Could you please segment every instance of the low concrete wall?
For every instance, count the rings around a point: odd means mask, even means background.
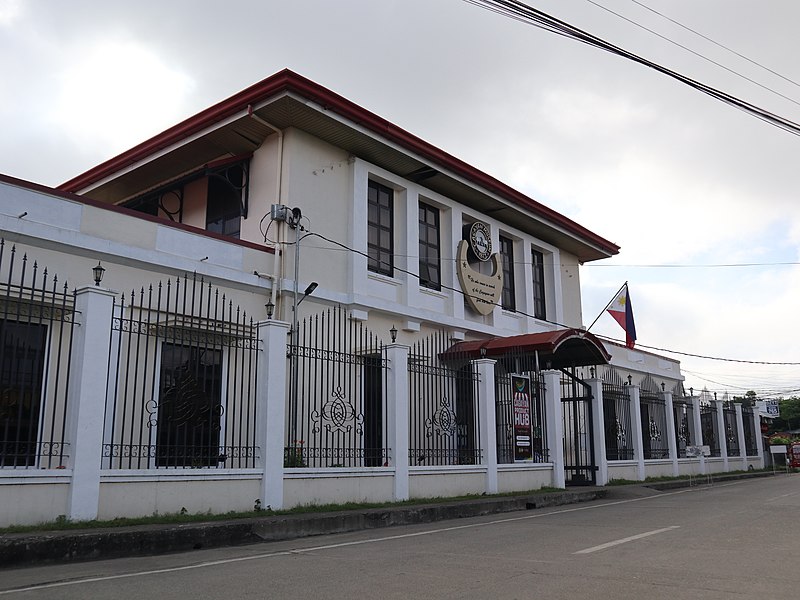
[[[60,472],[56,475],[3,473],[0,477],[0,527],[15,525],[30,525],[54,521],[60,516],[67,514],[70,478],[71,474]]]
[[[661,460],[645,460],[645,477],[670,477],[674,475],[671,460],[659,459]]]
[[[115,472],[103,474],[101,478],[98,519],[105,520],[120,517],[134,517],[178,513],[185,509],[190,514],[238,512],[252,510],[260,494],[260,473],[212,473],[207,470],[181,470],[154,474],[150,472]]]
[[[700,475],[701,473],[700,460],[696,458],[692,458],[690,459],[679,459],[678,464],[679,471],[679,475],[683,476],[690,475]]]
[[[311,505],[338,504],[349,502],[385,502],[393,500],[394,478],[394,468],[348,469],[344,468],[316,469],[302,469],[286,469],[284,477],[284,508],[287,509],[298,506]]]
[[[622,479],[634,481],[638,480],[637,471],[637,463],[634,461],[610,461],[608,464],[608,473],[609,481],[616,479]]]
[[[472,494],[483,494],[486,490],[486,469],[479,466],[444,466],[440,467],[411,467],[409,471],[409,494],[411,498],[423,498],[454,497]]]
[[[553,468],[552,464],[505,464],[503,465],[498,465],[498,492],[503,493],[521,491],[535,490],[545,487],[552,486],[553,478]]]

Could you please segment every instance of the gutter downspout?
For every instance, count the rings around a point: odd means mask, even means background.
[[[285,228],[279,226],[278,230],[279,234],[276,242],[276,246],[281,246],[277,250],[275,257],[271,279],[272,283],[271,292],[271,302],[279,309],[278,313],[285,320],[285,312],[282,302],[280,307],[278,307],[278,289],[284,275],[285,265],[284,253],[283,251],[285,239]],[[247,115],[259,123],[270,129],[278,135],[278,161],[276,179],[275,204],[282,204],[282,186],[283,148],[283,142],[284,138],[282,130],[274,126],[254,113],[252,104],[247,106]]]

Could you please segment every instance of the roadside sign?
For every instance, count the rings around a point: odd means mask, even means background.
[[[531,409],[530,390],[530,377],[513,374],[511,378],[513,405],[514,431],[514,461],[532,461]]]

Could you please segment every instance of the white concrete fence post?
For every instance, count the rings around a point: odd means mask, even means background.
[[[278,510],[284,507],[284,459],[285,435],[287,366],[287,334],[291,324],[273,319],[257,323],[258,334],[261,350],[258,361],[258,373],[256,395],[256,442],[261,450],[261,464],[263,471],[260,490],[262,507]]]
[[[392,463],[395,471],[393,495],[396,501],[408,500],[410,496],[409,473],[409,385],[408,363],[409,346],[393,343],[385,346],[385,353],[388,364],[386,392],[388,447],[393,449]]]
[[[662,395],[665,405],[667,433],[669,448],[669,456],[672,463],[672,470],[673,476],[679,476],[678,450],[678,445],[675,427],[675,422],[673,400],[673,395],[671,391],[663,391]]]
[[[761,419],[759,411],[756,407],[753,407],[752,418],[753,416],[753,428],[758,458],[757,469],[763,469],[765,465],[763,442],[761,430]]]
[[[741,403],[734,403],[738,443],[740,451],[740,455],[742,466],[742,470],[747,471],[748,467],[748,462],[746,444],[744,432],[744,423]]]
[[[642,481],[646,478],[644,455],[643,437],[644,433],[642,428],[640,398],[640,390],[639,386],[631,385],[627,385],[629,395],[633,443],[634,447],[634,455],[637,465],[636,470],[637,476],[637,480]]]
[[[722,400],[716,400],[715,398],[714,402],[716,409],[716,417],[720,455],[723,460],[723,472],[729,472],[729,459],[727,451],[727,439],[724,414],[724,404]]]
[[[595,461],[597,466],[596,479],[596,485],[601,486],[605,486],[608,482],[608,468],[605,439],[604,406],[604,399],[601,379],[593,378],[586,380],[590,388],[592,395],[592,421],[594,444],[594,449]]]
[[[494,359],[479,359],[472,362],[478,374],[478,396],[480,400],[480,440],[484,455],[483,463],[486,467],[485,493],[490,494],[498,494],[498,469],[496,433],[496,400]]]
[[[561,390],[560,386],[561,372],[557,370],[547,370],[542,372],[544,384],[545,409],[547,428],[547,439],[550,458],[553,464],[553,488],[565,488],[564,452],[563,431],[563,410],[561,400]]]
[[[72,474],[68,500],[67,517],[71,520],[92,520],[98,518],[101,468],[107,381],[109,362],[109,347],[112,324],[112,316],[115,292],[95,286],[86,286],[75,291],[75,308],[79,321],[73,330],[72,353],[68,399],[67,436]]]

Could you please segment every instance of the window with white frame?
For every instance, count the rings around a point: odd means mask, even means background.
[[[501,305],[503,309],[510,311],[516,311],[516,300],[514,274],[514,260],[513,239],[500,235],[499,240],[499,249],[502,260],[503,276],[503,284],[501,300]]]
[[[394,233],[393,213],[394,209],[394,191],[389,187],[371,180],[368,184],[368,217],[367,221],[368,235],[367,245],[368,253],[368,270],[377,273],[393,277]]]
[[[531,252],[532,264],[533,300],[534,318],[545,320],[546,318],[545,271],[544,266],[544,253],[534,248]]]
[[[441,290],[440,236],[440,210],[420,201],[419,206],[419,280],[421,286],[436,290]]]

